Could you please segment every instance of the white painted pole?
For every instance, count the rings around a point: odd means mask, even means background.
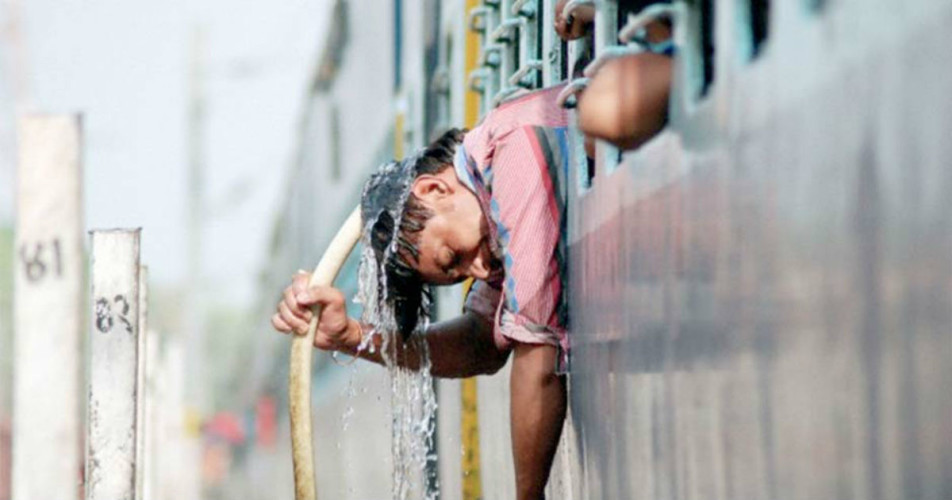
[[[162,396],[159,379],[160,375],[159,340],[157,332],[153,330],[147,333],[145,364],[145,383],[146,391],[144,395],[144,428],[141,432],[144,436],[143,450],[142,481],[143,487],[142,500],[157,500],[157,484],[160,484],[159,477],[160,472],[158,454],[160,448],[167,446],[160,437],[162,422],[158,417],[162,404],[161,400]],[[144,332],[146,328],[139,327]]]
[[[136,471],[135,500],[142,500],[144,495],[144,485],[146,465],[146,457],[145,450],[147,429],[146,422],[146,403],[149,396],[146,381],[146,369],[148,361],[147,350],[148,324],[148,266],[140,266],[138,281],[138,300],[139,304],[138,319],[137,372],[136,391],[138,398],[136,421]]]
[[[138,360],[139,312],[139,248],[140,230],[92,231],[92,322],[89,347],[91,359],[87,416],[86,500],[121,500],[134,498],[136,485],[136,442]]]
[[[15,332],[12,491],[13,500],[54,499],[76,499],[79,495],[81,463],[81,337],[83,325],[83,253],[81,179],[81,118],[76,115],[25,116],[19,123],[19,157],[17,175],[17,223],[15,243]]]

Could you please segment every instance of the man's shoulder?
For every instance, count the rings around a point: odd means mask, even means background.
[[[484,122],[491,129],[495,130],[497,135],[502,135],[505,131],[509,131],[527,126],[564,127],[568,125],[569,119],[568,111],[558,106],[557,97],[565,84],[555,86],[529,92],[515,97],[503,103],[488,114]]]

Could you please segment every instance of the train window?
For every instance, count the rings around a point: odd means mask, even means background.
[[[393,70],[393,83],[394,89],[399,89],[402,84],[402,69],[403,65],[402,52],[403,30],[403,4],[402,0],[394,0],[393,3],[394,14],[393,19],[393,35],[394,39],[393,48],[393,59],[394,63]]]
[[[449,75],[447,46],[450,42],[440,36],[440,17],[441,13],[440,4],[434,0],[425,0],[424,5],[424,14],[423,19],[424,31],[423,64],[427,87],[423,95],[423,136],[426,141],[444,127],[444,109],[448,104],[446,99],[449,89]]]
[[[486,92],[491,99],[490,106],[494,107],[524,89],[532,89],[540,86],[544,64],[541,57],[542,45],[539,34],[541,27],[541,8],[538,1],[530,0],[515,0],[498,4],[499,23],[493,29],[486,28],[488,45],[484,49],[484,64],[493,70],[498,81],[498,87],[495,92]]]
[[[494,29],[495,20],[498,9],[483,2],[482,4],[469,10],[468,15],[468,23],[469,31],[477,35],[479,39],[479,54],[476,56],[478,60],[467,76],[467,85],[469,89],[479,95],[479,115],[485,113],[489,107],[489,102],[495,90],[494,85],[497,80],[495,73],[495,67],[499,65],[495,59],[496,54],[494,47],[489,47],[489,35]]]
[[[759,55],[763,46],[767,39],[769,30],[770,0],[747,0],[748,2],[746,11],[747,17],[743,31],[745,34],[742,46],[746,48],[746,59],[754,59]]]
[[[807,7],[810,11],[815,12],[821,11],[826,5],[826,0],[804,0]]]
[[[559,50],[557,54],[553,54],[554,57],[558,58],[559,71],[558,80],[566,79],[569,75],[569,58],[567,57],[568,51],[568,42],[560,39],[559,44]]]
[[[578,168],[578,173],[580,192],[583,193],[592,187],[592,182],[595,175],[596,166],[593,158],[589,157],[585,151],[584,143],[585,139],[579,134],[576,148],[580,154],[577,153],[575,163]]]
[[[702,99],[707,95],[714,80],[715,74],[715,0],[690,0],[685,3],[686,9],[686,15],[684,24],[686,41],[682,52],[686,71],[688,94],[694,99]]]
[[[609,31],[613,47],[602,47],[619,55],[626,54],[625,44],[629,47],[638,46],[638,51],[644,50],[655,51],[659,44],[652,42],[658,34],[654,22],[650,28],[646,26],[635,31],[631,38],[618,36],[629,26],[629,23],[640,15],[647,15],[654,21],[659,21],[670,29],[670,17],[664,16],[654,17],[652,13],[671,4],[666,0],[618,0],[615,14],[614,25],[615,29]],[[623,151],[604,141],[600,146],[599,165],[606,174],[610,174],[616,170],[623,160]]]
[[[702,64],[702,72],[699,93],[699,97],[706,96],[714,79],[714,73],[715,69],[714,62],[715,49],[714,44],[714,35],[715,17],[714,0],[697,0],[699,18],[699,42],[700,56]]]
[[[665,54],[672,54],[674,41],[670,35],[679,9],[667,1],[649,0],[625,0],[593,2],[578,0],[567,2],[562,13],[563,17],[571,15],[571,10],[584,4],[597,5],[594,15],[594,25],[588,36],[573,41],[568,45],[569,53],[566,70],[570,68],[571,80],[559,96],[560,103],[565,107],[574,107],[577,100],[576,94],[586,87],[592,78],[597,78],[600,68],[614,60],[640,54],[646,51]],[[573,163],[581,193],[591,187],[595,175],[611,175],[623,161],[623,152],[610,142],[599,140],[584,147],[579,136]]]

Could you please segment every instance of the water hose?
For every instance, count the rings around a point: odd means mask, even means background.
[[[295,492],[295,500],[316,500],[311,405],[311,373],[313,345],[321,306],[313,306],[313,313],[306,336],[293,335],[291,348],[289,378],[289,401]],[[360,208],[358,206],[350,215],[334,237],[311,276],[309,286],[331,286],[360,237],[361,229]]]

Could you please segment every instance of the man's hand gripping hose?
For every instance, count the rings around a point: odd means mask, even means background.
[[[289,376],[289,402],[295,489],[295,500],[316,500],[316,493],[314,469],[313,436],[311,424],[311,378],[312,356],[315,335],[320,315],[320,306],[315,306],[306,336],[294,335],[292,339]],[[344,263],[360,238],[361,228],[360,208],[358,206],[349,216],[328,247],[310,278],[309,287],[318,285],[327,286],[332,284]]]

